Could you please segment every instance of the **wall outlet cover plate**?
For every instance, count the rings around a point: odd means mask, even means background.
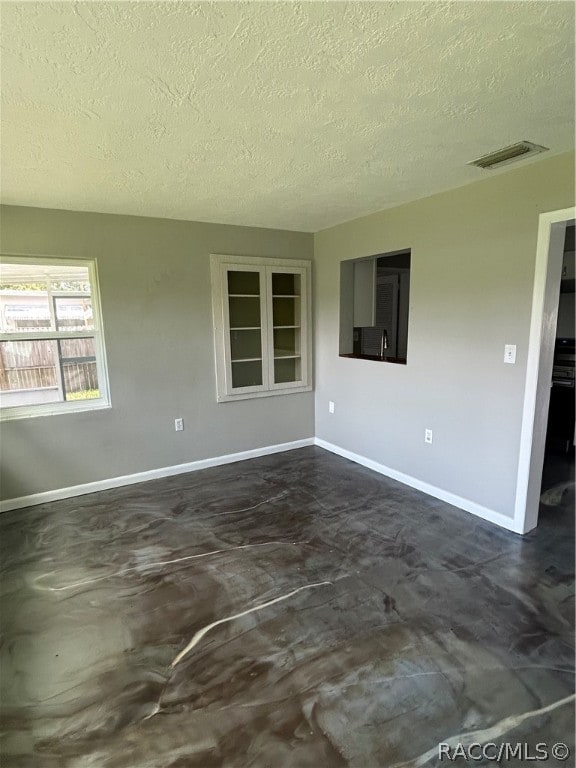
[[[505,345],[504,358],[504,363],[515,364],[516,360],[516,345],[510,344]]]

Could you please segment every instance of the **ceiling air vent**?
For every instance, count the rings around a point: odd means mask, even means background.
[[[523,141],[488,154],[467,164],[473,165],[483,169],[491,169],[526,157],[530,155],[546,151],[549,148],[526,141]]]

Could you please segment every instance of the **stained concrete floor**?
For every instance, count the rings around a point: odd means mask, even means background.
[[[537,765],[574,765],[574,503],[561,494],[537,530],[522,538],[318,448],[305,449],[6,513],[0,516],[2,566],[3,766],[14,768],[381,768],[472,764],[438,757],[438,743],[522,743],[524,752],[502,762],[475,760],[474,765],[524,766],[539,744],[565,743],[572,753],[568,760],[542,759]]]

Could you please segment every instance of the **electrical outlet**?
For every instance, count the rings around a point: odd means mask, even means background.
[[[425,443],[432,444],[433,440],[433,433],[431,429],[425,429]]]
[[[174,422],[174,426],[176,432],[185,430],[184,429],[184,423],[183,418],[176,418]]]
[[[335,404],[333,401],[329,401],[329,413],[334,414],[335,410]]]
[[[515,364],[516,360],[516,345],[509,344],[505,345],[504,358],[504,363]]]

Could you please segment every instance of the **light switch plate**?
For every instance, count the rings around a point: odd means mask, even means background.
[[[515,364],[516,360],[516,345],[509,344],[505,345],[504,358],[504,363]]]

